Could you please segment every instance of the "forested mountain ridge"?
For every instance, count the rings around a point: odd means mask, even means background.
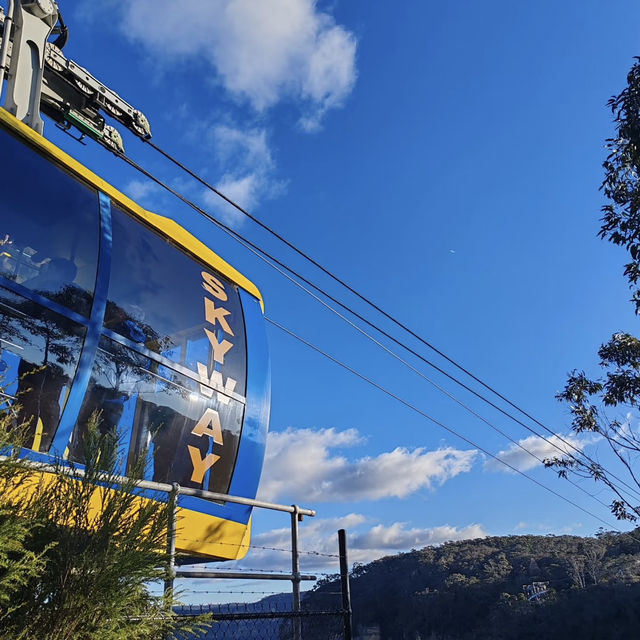
[[[382,640],[409,640],[536,639],[575,638],[600,640],[640,638],[640,528],[630,535],[600,532],[594,539],[571,536],[505,536],[455,542],[380,559],[366,565],[356,565],[352,571],[351,584],[355,627],[379,626]],[[304,600],[308,608],[322,607],[326,592],[335,591],[335,584],[327,580]]]

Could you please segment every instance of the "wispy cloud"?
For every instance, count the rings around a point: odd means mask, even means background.
[[[385,526],[381,524],[375,526],[365,533],[355,533],[351,540],[351,547],[355,549],[368,550],[390,550],[397,551],[440,544],[444,542],[465,539],[486,537],[486,533],[481,525],[473,524],[461,529],[447,525],[424,529],[418,528],[412,528],[408,529],[406,523],[397,522],[389,526]]]
[[[265,128],[242,129],[223,124],[218,124],[211,127],[207,136],[219,166],[225,167],[225,173],[215,186],[221,192],[246,210],[252,211],[264,200],[278,196],[284,189],[286,184],[275,177],[275,166],[269,146],[267,132]],[[205,190],[202,194],[203,201],[206,206],[218,212],[226,223],[237,227],[244,221],[243,215],[234,207],[209,190]]]
[[[576,450],[581,451],[584,447],[594,443],[596,439],[586,436],[580,437],[573,435],[551,435],[545,438],[533,435],[523,439],[519,440],[520,447],[514,444],[496,454],[497,458],[520,471],[527,471],[542,465],[541,460],[557,457],[561,457],[568,454],[575,454]],[[492,471],[504,471],[514,473],[507,467],[494,459],[488,459],[484,465],[485,470]]]
[[[271,152],[269,148],[266,129],[262,128],[241,129],[224,124],[218,124],[211,128],[210,135],[220,161],[231,166],[244,167],[262,171],[267,171],[273,168],[273,161]]]
[[[342,528],[348,531],[349,562],[367,563],[381,557],[417,548],[459,540],[485,537],[487,533],[481,525],[473,524],[460,528],[446,525],[430,528],[413,528],[402,522],[396,522],[389,525],[377,524],[371,527],[369,519],[359,513],[351,513],[342,517],[306,519],[300,526],[301,567],[308,571],[328,569],[332,572],[338,570],[337,545],[337,531]],[[290,566],[290,559],[285,552],[291,548],[290,528],[282,528],[273,530],[254,536],[250,553],[246,560],[240,563],[251,567],[287,570]],[[275,551],[271,549],[281,549],[286,551]]]
[[[422,448],[410,449],[399,447],[372,457],[368,456],[350,460],[345,455],[336,455],[335,450],[354,446],[362,442],[360,434],[354,429],[339,431],[332,428],[319,430],[303,429],[288,429],[282,432],[270,432],[268,441],[265,465],[260,492],[261,498],[272,500],[289,498],[304,502],[354,502],[362,500],[378,500],[391,497],[404,498],[422,489],[429,489],[471,469],[477,455],[475,450],[458,450],[450,447],[429,451]]]
[[[160,187],[155,183],[145,178],[145,179],[139,179],[131,180],[123,189],[124,193],[141,205],[152,209],[152,205],[163,192],[161,187]]]
[[[514,531],[519,533],[525,531],[538,534],[542,533],[547,534],[552,531],[554,535],[560,535],[571,534],[583,528],[583,524],[580,522],[575,522],[559,528],[548,522],[529,522],[521,521],[514,527]]]

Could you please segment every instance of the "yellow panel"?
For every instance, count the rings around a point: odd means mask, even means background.
[[[60,164],[86,182],[107,195],[114,201],[176,243],[225,276],[258,299],[264,311],[264,306],[261,294],[256,286],[233,267],[173,220],[153,213],[146,210],[85,167],[73,158],[0,107],[0,124],[35,147],[46,156]]]
[[[246,525],[185,509],[179,509],[178,522],[177,549],[183,553],[228,559],[242,559],[247,553],[249,548],[251,528],[251,521]]]
[[[244,558],[249,548],[251,525],[251,519],[247,525],[186,509],[179,508],[178,512],[176,544],[176,550],[180,553],[203,556],[213,559],[234,560]],[[41,482],[46,485],[53,482],[55,477],[53,473],[45,472],[34,472],[29,479],[29,484],[25,484],[16,489],[16,494],[22,496],[31,492],[30,483],[35,488]],[[102,492],[106,490],[101,487],[97,487],[90,500],[90,513],[98,514],[103,502]],[[136,496],[133,505],[143,502],[148,502],[148,498]]]

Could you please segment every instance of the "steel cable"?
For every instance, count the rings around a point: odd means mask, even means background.
[[[258,255],[272,261],[307,284],[342,308],[378,331],[383,335],[408,351],[491,406],[510,418],[532,433],[541,438],[554,447],[564,455],[572,455],[530,427],[448,373],[386,332],[377,327],[371,322],[344,304],[255,244],[222,222],[161,180],[152,174],[126,155],[121,153],[115,153],[118,157],[200,214],[230,236]],[[592,463],[589,457],[570,443],[566,443]],[[632,491],[635,490],[621,480],[618,480]],[[585,491],[591,497],[603,504],[599,499]],[[560,436],[550,431],[556,437],[565,442]],[[221,196],[231,203],[233,202],[225,196]],[[611,473],[611,477],[618,478]],[[487,454],[494,458],[493,454]],[[509,437],[505,436],[513,442]]]

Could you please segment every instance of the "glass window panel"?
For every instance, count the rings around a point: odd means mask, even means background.
[[[82,326],[33,302],[0,287],[0,367],[1,385],[6,402],[20,406],[17,423],[26,428],[27,445],[41,452],[48,452],[58,427],[62,410],[75,375],[86,331]]]
[[[0,175],[0,274],[85,315],[89,315],[96,276],[99,235],[99,206],[96,192],[89,189],[4,131],[0,130],[0,144],[5,158]]]
[[[226,397],[220,399],[213,389],[205,388],[206,394],[202,393],[203,387],[194,381],[108,338],[102,338],[96,358],[89,386],[74,435],[70,453],[71,460],[83,462],[82,442],[91,414],[97,410],[102,412],[100,428],[104,434],[110,431],[118,433],[127,456],[127,472],[138,457],[147,454],[147,477],[158,482],[177,482],[182,485],[224,493],[228,492],[235,463],[242,427],[244,404]],[[213,418],[203,436],[192,433],[205,414]],[[215,432],[219,420],[219,437],[210,435]]]
[[[224,384],[230,378],[235,381],[235,392],[243,396],[246,391],[246,349],[244,323],[239,293],[231,282],[197,262],[114,206],[113,211],[113,255],[109,294],[105,319],[105,327],[167,358],[186,366],[197,374],[199,363],[209,379],[216,371],[222,376]],[[210,274],[222,283],[227,300],[221,302],[204,289],[203,271]],[[218,352],[219,363],[215,363],[213,342],[222,343],[225,339],[231,346],[222,354]],[[209,299],[209,323],[205,315],[205,298]],[[205,329],[211,332],[209,337]]]

